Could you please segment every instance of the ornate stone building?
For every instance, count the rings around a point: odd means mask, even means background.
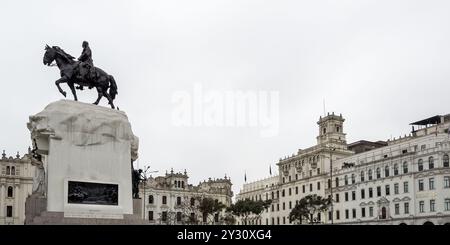
[[[391,140],[374,142],[360,141],[350,144],[346,144],[346,135],[343,130],[344,119],[339,115],[329,114],[325,117],[318,120],[319,132],[316,145],[299,151],[291,156],[280,159],[278,163],[279,172],[278,176],[246,184],[237,196],[237,200],[247,198],[259,200],[273,199],[271,207],[258,217],[252,217],[250,224],[290,224],[289,215],[292,208],[306,195],[315,194],[325,197],[329,196],[333,197],[330,209],[323,213],[319,213],[315,219],[317,223],[362,224],[448,224],[450,220],[450,169],[449,165],[450,145],[450,115],[436,116],[413,123],[413,129],[410,135]]]
[[[32,192],[34,168],[31,164],[28,153],[21,157],[18,152],[15,157],[7,157],[4,150],[2,156],[0,159],[0,225],[7,224],[24,224],[25,216],[25,200]]]
[[[218,179],[209,179],[196,185],[189,184],[187,171],[175,173],[172,169],[171,171],[163,176],[153,177],[148,178],[147,182],[141,183],[139,196],[141,197],[143,210],[142,209],[143,218],[149,220],[150,223],[155,224],[215,224],[223,222],[224,212],[214,214],[207,217],[203,216],[198,208],[199,202],[204,198],[210,198],[227,206],[231,205],[233,194],[231,188],[232,184],[230,178],[226,177]]]

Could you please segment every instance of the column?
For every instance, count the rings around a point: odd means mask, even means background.
[[[2,182],[0,185],[0,217],[5,217],[5,200],[6,202],[5,197],[5,186]]]
[[[15,203],[13,209],[15,221],[15,224],[17,219],[18,221],[19,217],[19,210],[21,210],[20,205],[20,204],[19,200],[21,195],[20,196],[19,184],[16,184],[14,190],[14,198]]]

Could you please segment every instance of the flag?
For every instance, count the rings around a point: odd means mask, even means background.
[[[244,181],[246,182],[247,181],[246,172],[244,175]]]
[[[271,165],[269,165],[269,172],[271,176],[272,174]]]

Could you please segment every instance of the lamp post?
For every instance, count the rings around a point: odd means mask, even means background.
[[[143,178],[144,182],[143,183],[143,191],[144,195],[143,202],[143,219],[145,219],[146,209],[146,199],[145,201],[146,196],[146,192],[147,178],[148,180],[147,173],[158,173],[157,172],[159,171],[151,171],[149,172],[150,168],[150,166],[147,166],[143,172]]]

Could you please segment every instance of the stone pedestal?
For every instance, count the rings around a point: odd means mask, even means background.
[[[46,216],[57,223],[78,222],[82,224],[93,223],[109,223],[105,220],[117,220],[112,223],[120,223],[120,219],[126,223],[130,223],[130,217],[134,217],[133,210],[131,166],[132,160],[137,159],[138,139],[132,132],[130,123],[124,112],[90,104],[65,100],[50,103],[42,112],[30,117],[28,125],[34,146],[42,157],[43,168],[45,172],[41,195],[46,198],[46,210],[38,223],[45,223]],[[80,221],[84,219],[94,219],[90,221]]]

